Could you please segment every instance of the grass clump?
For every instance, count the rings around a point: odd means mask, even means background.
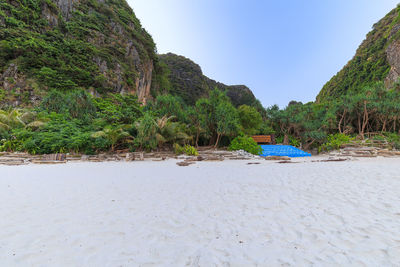
[[[346,144],[356,139],[345,134],[337,133],[338,134],[333,134],[328,136],[327,138],[327,142],[320,146],[319,151],[330,151],[339,149],[342,145]]]
[[[184,154],[190,156],[198,156],[199,154],[196,148],[192,146],[189,145],[181,146],[178,144],[174,144],[174,150],[176,154],[176,155],[180,155]]]

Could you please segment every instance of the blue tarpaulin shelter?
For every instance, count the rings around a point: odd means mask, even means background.
[[[261,145],[261,147],[263,151],[261,155],[262,156],[279,156],[298,157],[310,157],[311,155],[312,154],[303,151],[295,147],[287,145]]]

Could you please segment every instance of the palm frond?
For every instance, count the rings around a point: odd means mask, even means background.
[[[97,138],[104,137],[106,136],[106,133],[103,131],[98,131],[91,134],[92,139],[93,138]]]
[[[33,121],[30,123],[26,125],[26,127],[33,128],[33,129],[37,129],[43,127],[46,123],[42,121],[36,120],[38,121]]]
[[[10,129],[10,127],[8,125],[1,122],[0,123],[0,130],[9,131]]]

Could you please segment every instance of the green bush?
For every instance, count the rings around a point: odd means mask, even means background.
[[[258,111],[255,107],[253,107],[246,105],[241,105],[238,109],[240,123],[243,131],[245,134],[250,135],[256,134],[259,130],[260,129],[263,122],[261,114]]]
[[[386,133],[385,135],[388,142],[392,147],[398,150],[400,150],[400,135],[395,133]]]
[[[339,149],[342,145],[349,143],[351,141],[355,140],[355,138],[353,138],[347,135],[338,133],[339,134],[329,135],[327,138],[327,142],[319,147],[319,152],[324,151],[328,151],[335,150]]]
[[[187,114],[185,113],[185,109],[186,107],[184,102],[180,97],[171,95],[158,95],[155,100],[153,104],[151,102],[149,106],[153,106],[153,109],[156,113],[158,117],[168,116],[168,117],[172,116],[176,117],[177,120],[183,122],[187,121]]]
[[[192,146],[188,145],[183,146],[183,147],[178,144],[174,144],[174,148],[175,154],[179,155],[184,154],[188,155],[189,156],[198,156],[199,154],[196,148]]]
[[[138,100],[136,96],[131,95],[111,94],[107,94],[109,95],[97,98],[92,99],[96,108],[97,112],[96,117],[101,118],[110,124],[116,124],[120,123],[125,124],[130,124],[132,123],[142,116],[142,109]]]
[[[134,140],[135,147],[139,149],[139,150],[143,150],[150,151],[156,149],[158,144],[157,139],[157,124],[156,124],[154,115],[150,112],[145,112],[142,118],[135,122],[135,128],[137,132],[137,136]]]
[[[109,150],[112,144],[107,138],[97,139],[91,137],[93,129],[85,125],[82,121],[75,119],[69,119],[68,115],[52,113],[46,117],[47,122],[41,127],[37,129],[30,127],[19,127],[11,130],[9,138],[0,142],[0,151],[21,151],[28,152],[31,154],[49,154],[56,153],[79,152],[83,152],[88,154],[92,154],[101,151]]]
[[[40,109],[49,113],[53,112],[58,113],[64,113],[68,114],[73,118],[85,119],[89,117],[94,117],[96,109],[94,104],[93,99],[86,91],[82,90],[74,90],[67,93],[63,93],[55,90],[53,90],[47,94],[45,98],[41,101]]]
[[[374,135],[372,139],[378,141],[384,141],[386,138],[384,136],[380,135],[375,135],[375,137]]]
[[[262,153],[262,149],[251,137],[247,136],[238,136],[232,141],[229,147],[229,150],[234,151],[239,150],[243,150],[255,155],[259,155]]]

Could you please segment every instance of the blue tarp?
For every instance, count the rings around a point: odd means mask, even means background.
[[[282,145],[261,145],[261,147],[263,151],[261,155],[262,156],[278,156],[299,157],[309,157],[312,155],[297,148],[292,146]]]

